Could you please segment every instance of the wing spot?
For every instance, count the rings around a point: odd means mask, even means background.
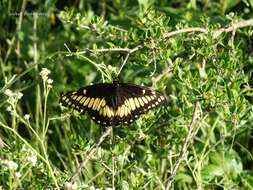
[[[126,106],[125,107],[125,115],[128,116],[126,115],[131,114],[131,109]]]
[[[80,110],[81,114],[84,110],[82,109]]]
[[[152,104],[153,109],[155,106],[155,104]]]
[[[130,122],[133,122],[133,119],[130,119]]]
[[[85,97],[81,97],[83,98],[79,101],[81,105],[82,104],[83,104],[87,97],[83,96]]]
[[[93,104],[94,100],[94,98],[91,98],[89,104],[88,103],[88,108],[91,108]]]
[[[126,122],[125,120],[124,124],[128,124],[127,120]]]
[[[143,103],[142,98],[138,98],[138,100],[141,106],[144,106],[144,101]]]
[[[97,123],[101,123],[100,119],[99,121],[98,119]]]
[[[101,115],[102,117],[103,113],[103,109],[102,107],[99,111],[99,115]]]
[[[95,120],[95,117],[92,117],[93,120]]]
[[[83,106],[86,106],[90,100],[90,98],[88,97],[83,104]]]
[[[105,125],[108,123],[104,122],[102,123]]]
[[[146,98],[149,102],[150,101],[152,100],[150,96],[146,96]]]
[[[104,99],[100,100],[97,106],[96,110],[100,110],[101,107],[103,107]]]
[[[103,116],[106,117],[107,113],[106,114],[106,109],[105,108],[101,109],[103,110],[102,113],[103,111]]]
[[[129,100],[127,98],[124,103],[125,106],[131,110],[131,106]]]
[[[92,109],[95,110],[96,110],[100,101],[99,97],[98,99],[97,97],[94,101]]]
[[[137,98],[134,98],[135,104],[138,109],[140,106],[140,105]]]
[[[79,96],[76,98],[76,102],[77,100],[79,102],[82,97],[83,99],[83,96]]]
[[[104,99],[102,100],[101,101],[101,105],[99,106],[104,107],[106,105],[106,101]]]
[[[111,112],[111,116],[114,117],[114,113],[113,109],[109,108],[110,112]]]
[[[62,100],[65,100],[66,98],[66,96],[64,96],[63,95]]]
[[[79,97],[75,95],[71,95],[71,98],[74,100],[76,100],[77,97]]]
[[[84,96],[85,94],[86,96],[87,91],[85,88],[83,91]]]
[[[144,97],[142,97],[143,102],[146,104],[148,103],[148,100]]]
[[[132,97],[131,99],[130,97],[129,102],[130,106],[132,110],[135,110],[136,108],[135,103]]]
[[[127,106],[124,105],[124,115],[127,116],[128,114],[128,110]]]
[[[152,98],[151,99],[153,100],[157,97],[154,95],[150,97]]]
[[[146,92],[146,90],[143,89],[142,92],[143,96]]]
[[[123,104],[120,108],[120,112],[118,113],[120,113],[120,117],[123,117],[125,113],[124,112],[124,106]]]
[[[138,115],[133,116],[136,118],[138,118]]]
[[[110,108],[107,106],[104,108],[106,111],[106,115],[110,118],[112,115]]]
[[[159,104],[157,100],[155,103],[157,106]]]

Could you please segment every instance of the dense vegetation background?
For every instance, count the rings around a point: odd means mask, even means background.
[[[0,189],[164,189],[253,189],[253,153],[252,124],[253,118],[252,107],[253,21],[248,19],[253,17],[253,0],[200,1],[194,0],[157,0],[123,0],[79,0],[73,1],[1,0],[0,5],[0,110]],[[125,64],[120,74],[121,81],[149,86],[162,92],[169,100],[167,105],[146,114],[130,126],[119,126],[112,129],[101,127],[93,123],[87,115],[82,115],[69,109],[63,109],[59,104],[60,94],[95,82],[109,82],[114,74],[118,72],[123,63]]]

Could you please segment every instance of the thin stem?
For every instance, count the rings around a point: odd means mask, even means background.
[[[171,188],[172,183],[174,180],[174,178],[179,167],[179,166],[183,160],[192,136],[193,130],[193,125],[196,119],[197,112],[197,108],[198,102],[196,102],[194,107],[194,111],[193,112],[191,121],[188,127],[189,129],[188,133],[181,148],[180,153],[173,168],[172,169],[171,175],[168,179],[167,185],[165,189],[168,190]]]
[[[216,29],[213,33],[213,37],[216,38],[224,32],[228,33],[231,32],[235,31],[236,30],[239,28],[241,28],[249,26],[253,26],[253,19],[248,19],[250,20],[243,20],[235,23],[228,27],[221,28],[217,30]]]
[[[57,189],[60,190],[60,188],[58,184],[57,180],[54,174],[54,172],[49,161],[47,152],[44,144],[43,141],[41,141],[42,149],[44,155],[46,159],[45,158],[45,162],[48,168],[52,178]]]
[[[44,139],[46,132],[45,130],[46,126],[46,121],[47,107],[47,98],[48,94],[46,85],[46,81],[43,80],[44,95],[44,101],[43,116],[43,124],[42,128],[43,134],[42,132],[43,138]]]
[[[25,144],[29,147],[32,151],[33,152],[44,162],[46,163],[46,162],[45,158],[36,151],[26,140],[22,137],[12,128],[6,125],[1,122],[0,121],[0,126],[1,126],[6,129],[12,132],[16,136]]]
[[[153,59],[154,65],[154,69],[152,73],[151,72],[150,77],[152,77],[155,73],[157,69],[157,65],[155,52],[156,51],[152,50]]]
[[[123,61],[121,66],[117,74],[119,77],[119,75],[121,72],[127,61],[129,57],[130,53],[127,53],[127,54],[124,60]]]
[[[120,74],[128,59],[130,55],[131,54],[136,51],[137,51],[142,48],[144,47],[141,45],[139,45],[134,48],[129,50],[124,60],[123,61],[123,62],[117,74],[118,76]]]
[[[213,38],[217,38],[219,36],[224,32],[228,33],[231,32],[235,31],[236,29],[245,27],[249,26],[253,26],[253,19],[248,19],[250,20],[243,20],[232,24],[231,26],[227,27],[223,27],[219,29],[213,31],[212,34]],[[169,32],[167,32],[163,34],[163,38],[169,38],[176,35],[183,33],[199,32],[203,33],[207,33],[208,31],[207,29],[198,27],[190,27],[192,28],[188,28],[180,29],[175,31]]]
[[[81,55],[79,54],[93,53],[97,53],[112,52],[127,52],[127,53],[131,51],[131,49],[127,48],[106,48],[96,49],[92,50],[94,49],[89,49],[87,48],[86,50],[77,52],[74,54]]]
[[[16,32],[18,32],[16,33],[20,32],[23,20],[23,18],[27,2],[27,0],[23,0],[22,3],[20,12],[18,21],[17,26]],[[4,64],[6,63],[10,55],[15,42],[17,38],[15,34],[12,39],[10,41],[10,45],[7,51],[6,55],[4,59]],[[19,42],[18,40],[17,47],[17,52],[20,52],[19,47]]]
[[[112,159],[112,189],[114,190],[115,188],[115,158],[113,154]]]
[[[5,124],[0,123],[0,125],[7,129],[12,131],[15,135],[29,147],[38,157],[42,159],[45,164],[46,164],[53,179],[55,186],[59,189],[58,183],[53,171],[52,167],[51,166],[49,161],[47,152],[43,141],[30,125],[30,123],[25,121],[23,118],[18,115],[17,114],[17,118],[21,120],[21,122],[22,122],[28,126],[30,130],[31,130],[38,140],[41,146],[43,153],[44,157],[39,154],[30,144],[17,133],[15,129],[9,128],[10,127],[3,125]]]
[[[80,55],[81,57],[89,62],[97,68],[100,72],[102,76],[106,76],[107,79],[111,79],[110,78],[107,74],[108,73],[106,73],[100,68],[103,66],[101,66],[90,59],[82,55]]]
[[[33,50],[34,54],[34,63],[37,63],[38,61],[37,45],[37,23],[38,15],[36,14],[34,14],[34,18],[33,29],[33,46],[34,52]],[[35,66],[36,70],[38,69],[37,66],[37,65]]]
[[[105,139],[111,132],[112,131],[112,127],[108,127],[104,134],[100,137],[99,141],[90,148],[86,153],[86,158],[83,160],[82,161],[77,168],[76,171],[70,179],[71,183],[73,183],[79,175],[81,173],[82,169],[91,158],[94,154],[95,152],[101,144]]]
[[[193,28],[188,28],[180,29],[175,31],[169,32],[167,32],[163,34],[163,38],[169,38],[176,35],[183,33],[198,32],[205,33],[208,31],[204,28],[196,27],[191,27]]]

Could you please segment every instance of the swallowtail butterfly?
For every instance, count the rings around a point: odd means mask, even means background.
[[[125,83],[121,83],[115,80],[113,83],[100,83],[84,87],[76,91],[69,92],[61,96],[60,102],[65,106],[73,108],[81,112],[87,112],[91,117],[97,124],[108,126],[112,126],[122,124],[130,124],[135,120],[142,114],[153,108],[163,104],[166,102],[166,98],[162,94],[147,87],[131,84]]]

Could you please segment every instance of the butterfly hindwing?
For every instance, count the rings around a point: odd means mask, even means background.
[[[103,83],[87,86],[76,91],[70,92],[62,96],[60,102],[65,106],[71,107],[81,112],[87,112],[95,122],[99,124],[108,126],[110,125],[127,124],[131,123],[138,118],[139,115],[146,112],[152,108],[156,107],[166,102],[166,98],[158,92],[152,90],[146,87],[123,83],[113,82],[115,83]]]

